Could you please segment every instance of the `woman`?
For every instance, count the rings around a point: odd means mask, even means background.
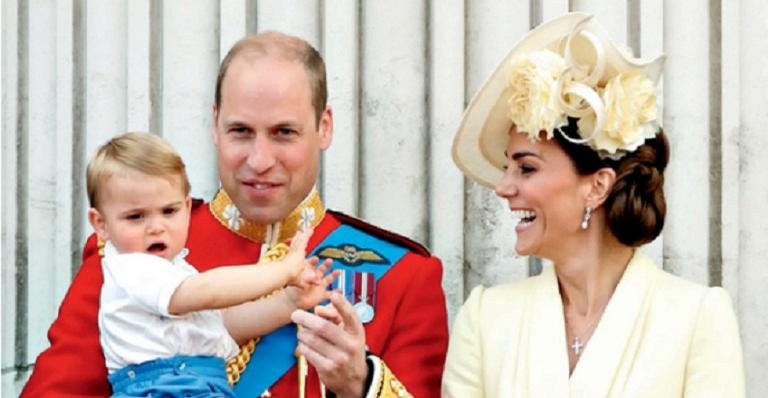
[[[691,396],[737,397],[744,396],[744,377],[737,323],[727,293],[721,288],[706,288],[681,279],[661,270],[637,248],[660,234],[665,216],[663,173],[668,161],[668,143],[657,122],[655,89],[663,59],[648,62],[630,58],[617,49],[600,26],[586,14],[573,13],[549,22],[528,33],[512,50],[469,105],[454,142],[453,155],[458,167],[470,178],[495,190],[518,219],[516,252],[547,258],[554,263],[538,276],[492,288],[475,288],[455,319],[443,381],[444,397],[668,397]]]

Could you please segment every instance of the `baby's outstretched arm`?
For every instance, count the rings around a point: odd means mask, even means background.
[[[308,309],[325,300],[328,296],[328,288],[338,275],[339,271],[334,271],[325,275],[332,262],[331,260],[327,260],[318,265],[318,259],[314,257],[308,261],[310,265],[303,273],[310,273],[314,275],[306,275],[307,282],[301,286],[289,286],[265,298],[228,308],[223,311],[224,321],[229,333],[238,343],[242,343],[253,337],[265,335],[290,322],[290,314],[297,309]]]
[[[177,287],[172,296],[168,308],[169,313],[179,315],[199,310],[224,308],[255,300],[300,279],[302,272],[309,266],[306,258],[306,246],[313,231],[304,230],[297,233],[285,258],[281,261],[261,262],[257,264],[234,266],[223,266],[188,277]]]

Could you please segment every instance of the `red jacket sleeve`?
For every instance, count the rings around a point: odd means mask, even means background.
[[[445,302],[442,286],[442,269],[440,260],[434,257],[427,257],[409,252],[398,266],[406,265],[408,270],[403,276],[408,279],[397,278],[399,283],[404,283],[407,288],[395,310],[389,337],[382,348],[381,357],[394,374],[414,397],[439,397],[441,381],[448,341],[448,325]]]
[[[99,341],[99,334],[97,317],[103,278],[99,256],[96,249],[95,237],[91,236],[86,245],[83,262],[62,303],[57,317],[48,331],[50,347],[41,353],[36,360],[31,377],[21,393],[21,397],[105,397],[111,395],[111,389],[107,380],[107,373],[104,356]]]

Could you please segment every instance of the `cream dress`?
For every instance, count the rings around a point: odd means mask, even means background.
[[[442,384],[442,397],[743,397],[745,383],[741,348],[737,323],[728,294],[721,288],[706,288],[661,271],[647,256],[636,251],[570,377],[562,304],[553,267],[546,267],[541,275],[513,283],[486,289],[482,287],[475,288],[455,319]]]

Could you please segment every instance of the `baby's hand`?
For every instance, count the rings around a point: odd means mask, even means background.
[[[306,310],[313,307],[326,299],[329,293],[327,289],[341,272],[337,270],[325,275],[325,274],[332,263],[332,259],[327,259],[317,266],[319,260],[316,256],[308,260],[310,267],[301,272],[301,282],[287,287],[285,291],[295,307]]]
[[[294,286],[300,288],[306,288],[311,285],[315,285],[318,284],[323,276],[321,273],[319,276],[315,269],[317,262],[316,258],[312,258],[316,260],[304,260],[303,267],[300,272],[293,277],[288,283],[288,286]]]
[[[306,259],[306,249],[309,239],[313,232],[311,229],[300,229],[291,240],[290,248],[286,256],[283,260],[284,264],[288,271],[289,276],[288,281],[288,285],[297,285],[307,278],[304,275],[305,271],[309,268],[308,272],[314,275],[312,267]]]

